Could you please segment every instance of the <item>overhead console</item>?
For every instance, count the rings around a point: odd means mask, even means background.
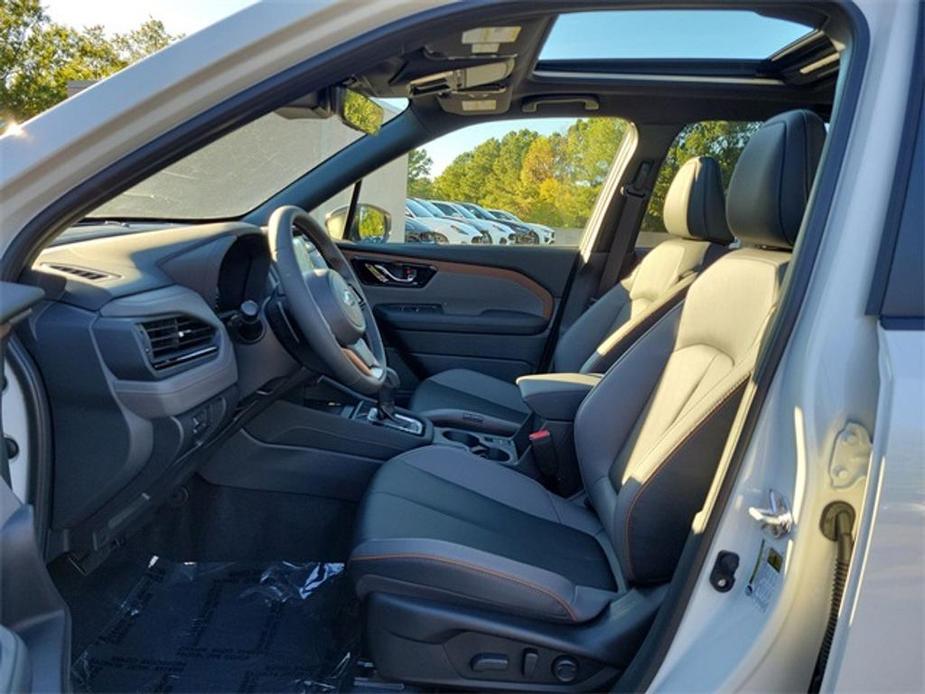
[[[426,42],[419,50],[406,53],[398,65],[390,62],[364,76],[377,94],[416,99],[430,96],[446,112],[461,115],[497,114],[506,112],[510,109],[514,85],[528,73],[532,66],[534,52],[547,28],[547,20],[509,22],[469,28]]]

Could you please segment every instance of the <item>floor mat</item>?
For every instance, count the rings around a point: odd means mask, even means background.
[[[175,563],[153,556],[140,580],[120,603],[116,614],[99,636],[72,664],[72,680],[75,690],[87,692],[292,692],[337,691],[350,688],[359,638],[357,605],[341,564],[275,562],[271,564],[221,563]]]

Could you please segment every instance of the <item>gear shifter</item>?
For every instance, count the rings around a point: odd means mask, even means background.
[[[371,408],[367,417],[368,421],[376,425],[387,427],[415,435],[422,435],[425,428],[423,422],[416,418],[397,412],[394,399],[394,393],[401,383],[397,374],[392,368],[386,368],[386,375],[383,383],[378,393],[378,401],[375,408]]]
[[[378,393],[378,400],[376,412],[376,419],[380,422],[390,421],[397,422],[395,414],[395,404],[394,395],[396,390],[400,384],[400,380],[397,373],[394,369],[387,367],[383,384]]]

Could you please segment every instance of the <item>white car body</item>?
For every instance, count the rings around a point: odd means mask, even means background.
[[[440,200],[442,201],[426,201],[431,204],[438,207],[441,205],[449,208],[455,212],[455,214],[442,210],[446,214],[451,217],[476,228],[489,234],[492,243],[498,245],[514,244],[516,240],[516,235],[509,228],[502,224],[476,218],[470,215],[457,204]]]
[[[760,610],[743,590],[723,595],[711,587],[706,563],[674,638],[650,687],[659,691],[806,690],[827,617],[833,545],[818,532],[819,511],[836,495],[828,473],[835,443],[848,422],[855,422],[872,434],[873,451],[865,477],[847,492],[860,509],[855,556],[823,689],[921,691],[925,684],[922,666],[925,568],[922,414],[925,410],[925,332],[884,330],[864,309],[895,168],[911,75],[921,80],[921,65],[914,65],[918,2],[857,0],[856,5],[870,29],[869,53],[852,132],[826,224],[826,231],[799,317],[763,406],[728,506],[724,508],[710,550],[734,550],[750,563],[763,536],[747,509],[766,502],[768,489],[776,489],[791,501],[796,529],[783,543],[787,561],[768,609]],[[85,90],[0,138],[0,254],[41,214],[96,173],[265,79],[355,38],[406,20],[415,13],[450,4],[441,0],[314,1],[263,0]],[[3,407],[5,421],[21,421],[24,408],[16,387],[6,390]],[[590,220],[588,234],[597,234],[601,220],[598,212]],[[426,217],[422,221],[436,229],[449,221]]]
[[[550,245],[554,243],[555,239],[555,230],[545,225],[523,221],[511,213],[501,210],[493,209],[489,209],[488,212],[493,215],[502,220],[510,220],[527,226],[538,233],[541,245]]]
[[[447,237],[447,243],[456,244],[470,244],[480,236],[479,231],[470,225],[441,217],[419,215],[415,214],[413,210],[406,205],[405,209],[406,215],[419,221],[427,226],[432,230],[440,233]]]

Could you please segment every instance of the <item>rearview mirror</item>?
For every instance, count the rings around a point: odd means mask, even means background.
[[[339,114],[342,120],[347,126],[373,136],[378,133],[384,121],[384,108],[372,99],[361,93],[348,89],[342,89],[339,100]]]
[[[357,242],[376,243],[387,243],[391,228],[391,216],[389,212],[375,205],[364,203],[360,203],[357,207],[355,216],[350,230],[345,233],[346,218],[349,209],[347,205],[334,209],[325,216],[325,226],[328,233],[332,238],[349,240]]]

